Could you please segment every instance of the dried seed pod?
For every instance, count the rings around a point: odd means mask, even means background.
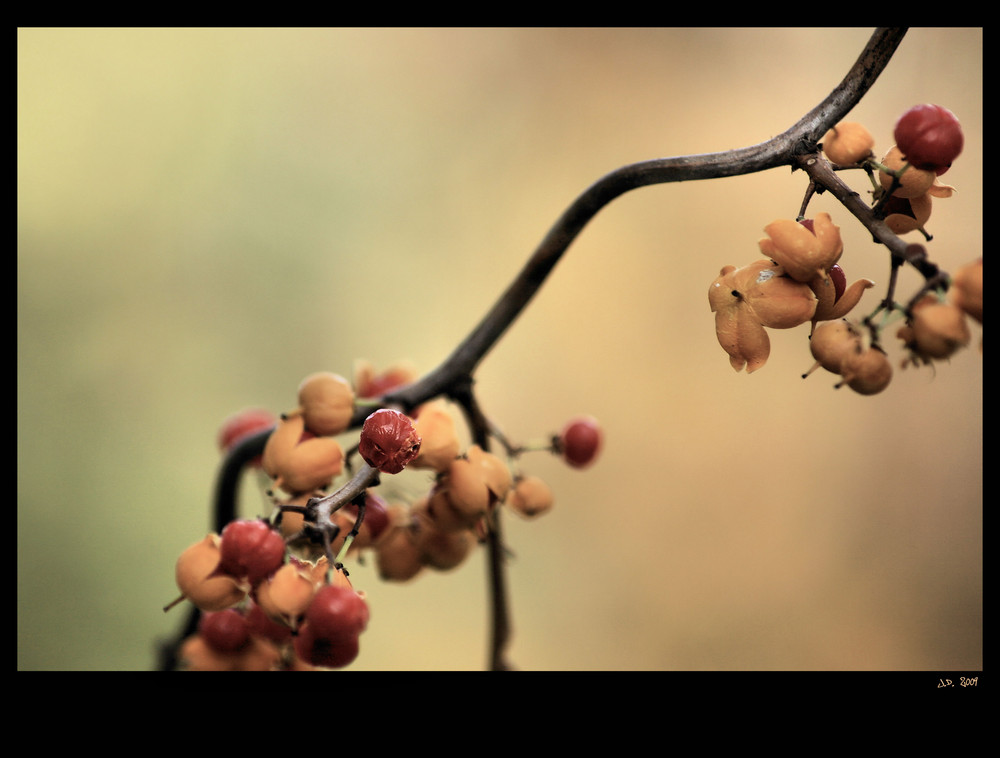
[[[968,345],[971,339],[971,335],[964,312],[954,304],[942,302],[931,302],[914,308],[911,322],[914,350],[925,357],[937,360],[948,358],[959,349]]]
[[[460,446],[455,423],[444,401],[436,400],[421,404],[414,425],[415,430],[421,440],[420,451],[411,464],[414,468],[428,468],[438,472],[446,471],[459,454]]]
[[[217,650],[210,645],[206,639],[199,634],[194,634],[184,640],[179,651],[179,658],[181,669],[188,671],[234,671],[239,670],[239,654],[232,652],[224,652]]]
[[[280,622],[293,629],[297,628],[318,586],[323,581],[323,575],[315,576],[315,565],[292,559],[256,588],[256,600],[261,609],[271,618]]]
[[[880,163],[893,171],[898,172],[907,167],[899,176],[899,186],[893,192],[894,196],[904,198],[912,198],[921,196],[927,193],[937,178],[937,174],[932,171],[922,170],[908,164],[898,146],[893,146],[882,158]],[[883,190],[888,191],[893,184],[894,178],[891,174],[879,169],[879,180]]]
[[[437,570],[448,570],[461,564],[471,551],[477,541],[469,529],[453,530],[439,529],[425,508],[414,507],[412,513],[414,521],[413,542],[420,552],[422,563]]]
[[[413,531],[410,525],[409,509],[404,506],[390,506],[390,524],[374,547],[376,565],[380,578],[387,581],[406,581],[416,576],[424,567],[421,551],[415,543]]]
[[[282,417],[277,423],[274,430],[269,436],[262,455],[261,465],[263,469],[273,479],[287,462],[292,452],[302,439],[304,430],[304,420],[299,412]]]
[[[922,229],[930,218],[932,207],[932,196],[928,193],[917,197],[910,198],[890,197],[884,208],[885,216],[884,220],[889,229],[898,235],[907,233],[915,230]]]
[[[951,296],[953,302],[967,314],[981,324],[983,309],[983,265],[982,256],[978,259],[960,268],[955,274],[952,281]]]
[[[814,365],[803,377],[807,376],[817,368],[821,367],[832,373],[840,374],[842,361],[848,354],[857,350],[861,338],[859,333],[850,323],[843,319],[825,321],[818,324],[810,337],[810,350],[816,361]]]
[[[276,670],[280,667],[282,655],[279,647],[269,640],[251,636],[250,644],[240,652],[238,667],[238,671],[271,671]]]
[[[717,337],[721,346],[729,355],[731,365],[737,372],[745,368],[749,374],[764,365],[769,355],[770,342],[764,327],[779,328],[791,328],[810,321],[816,312],[817,299],[809,285],[796,281],[785,275],[782,268],[769,259],[763,259],[738,269],[734,266],[725,266],[710,287],[708,295],[711,309],[715,314]]]
[[[268,640],[252,636],[246,646],[238,651],[226,653],[214,650],[201,635],[197,634],[187,638],[182,645],[179,656],[184,669],[190,671],[269,671],[278,669],[281,661],[281,653],[277,645]]]
[[[459,531],[471,528],[482,518],[482,511],[478,510],[464,511],[454,504],[450,498],[448,476],[443,476],[436,483],[429,495],[417,501],[413,506],[414,510],[423,509],[439,530],[446,531]]]
[[[554,503],[554,496],[548,485],[537,476],[528,475],[517,479],[512,490],[508,496],[506,504],[519,515],[531,519],[549,511]]]
[[[857,393],[864,395],[874,395],[884,390],[890,382],[893,373],[890,361],[884,351],[873,345],[865,346],[861,340],[842,360],[840,372],[843,379],[842,384],[846,384]]]
[[[829,270],[827,278],[817,277],[809,284],[817,299],[816,311],[813,317],[814,324],[823,321],[840,319],[847,315],[859,302],[865,290],[873,287],[875,283],[868,279],[861,279],[856,281],[848,287],[846,283],[846,275],[840,265],[836,264]]]
[[[862,124],[854,122],[841,122],[828,131],[821,141],[824,154],[833,163],[841,165],[851,165],[859,162],[871,156],[875,141],[873,136]]]
[[[303,493],[325,488],[343,471],[344,456],[342,448],[337,440],[330,438],[316,437],[299,444],[290,463],[275,479],[275,485],[292,494]]]
[[[789,219],[779,219],[764,227],[768,237],[760,239],[759,246],[761,251],[780,266],[788,276],[799,282],[808,283],[818,276],[825,279],[829,270],[839,259],[843,251],[843,245],[838,226],[833,223],[829,213],[821,212],[812,219],[797,221]]]
[[[496,503],[504,500],[512,482],[511,474],[505,463],[496,456],[483,450],[477,445],[472,445],[464,457],[455,460],[449,468],[446,478],[447,494],[450,503],[465,516],[474,519],[486,514]]]
[[[304,416],[305,427],[314,434],[321,436],[328,436],[340,434],[346,430],[353,415],[354,407],[354,392],[349,382],[342,376],[329,372],[317,372],[303,379],[298,389],[299,408]]]
[[[233,607],[245,598],[249,588],[236,581],[233,577],[216,573],[221,560],[220,537],[215,534],[209,534],[202,540],[188,547],[179,557],[175,567],[176,582],[183,595],[203,611],[217,611]]]
[[[328,486],[334,478],[342,472],[344,460],[343,449],[337,440],[330,437],[310,436],[305,430],[305,419],[301,413],[294,413],[282,419],[266,444],[262,459],[262,468],[275,482],[276,486],[293,495],[308,493]]]

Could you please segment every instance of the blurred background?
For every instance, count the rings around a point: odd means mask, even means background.
[[[178,554],[209,531],[220,422],[243,407],[291,410],[299,380],[317,369],[349,375],[358,357],[384,367],[404,358],[430,371],[477,323],[568,204],[592,182],[621,165],[650,158],[718,151],[758,143],[788,128],[838,84],[871,35],[869,29],[296,29],[26,29],[18,29],[17,476],[19,670],[143,670],[155,667],[155,645],[182,626],[187,609],[161,610],[177,593],[173,572]],[[834,374],[800,375],[811,365],[806,328],[773,332],[770,362],[752,375],[734,372],[716,339],[706,292],[722,266],[752,263],[767,222],[796,215],[806,186],[804,176],[777,169],[757,175],[638,189],[614,201],[584,230],[533,302],[479,368],[477,389],[487,413],[516,441],[545,437],[576,414],[593,414],[605,425],[606,445],[597,464],[580,472],[542,453],[523,461],[557,493],[554,511],[532,522],[507,517],[514,665],[531,670],[972,670],[982,669],[982,331],[973,325],[974,346],[935,368],[898,370],[890,388],[874,398],[834,389]],[[959,192],[935,204],[928,250],[946,271],[982,255],[982,29],[912,29],[870,94],[848,117],[870,128],[879,156],[891,147],[893,122],[910,106],[927,101],[952,108],[965,128],[965,151],[943,179]],[[484,553],[451,572],[423,574],[405,585],[382,583],[371,564],[351,566],[355,586],[368,592],[372,617],[353,670],[483,669],[487,664],[488,620]],[[874,309],[887,280],[888,258],[857,223],[824,194],[809,209],[830,211],[843,230],[847,277],[876,280],[857,312]],[[248,516],[263,506],[254,478],[243,488]],[[918,279],[905,270],[899,293],[913,292]],[[846,177],[863,195],[870,187],[861,173]]]

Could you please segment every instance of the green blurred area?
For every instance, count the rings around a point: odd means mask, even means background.
[[[430,371],[478,321],[567,205],[602,174],[635,160],[740,148],[784,131],[839,83],[870,35],[866,29],[34,29],[18,29],[18,669],[141,670],[154,666],[156,642],[176,632],[185,612],[161,610],[177,593],[172,571],[178,554],[209,530],[219,423],[241,407],[292,408],[299,379],[318,369],[349,375],[358,357],[382,367],[405,358]],[[805,328],[771,333],[772,359],[754,375],[735,374],[716,340],[706,291],[722,266],[753,262],[766,223],[798,213],[806,180],[782,170],[731,179],[645,188],[614,201],[585,229],[535,300],[479,369],[478,388],[486,412],[515,440],[543,438],[574,414],[592,413],[606,426],[606,447],[597,466],[576,472],[539,453],[523,462],[556,492],[556,509],[532,523],[508,517],[514,664],[526,669],[975,670],[982,669],[982,327],[974,326],[974,346],[936,368],[898,370],[889,390],[872,398],[832,389],[833,374],[800,375],[811,365]],[[913,29],[868,97],[849,115],[873,131],[877,154],[889,150],[895,118],[920,101],[944,104],[960,116],[966,150],[943,179],[959,192],[935,205],[928,253],[947,271],[982,255],[982,29]],[[489,629],[484,554],[450,573],[425,573],[406,585],[382,584],[370,564],[353,566],[352,578],[370,597],[372,619],[353,670],[484,668]],[[818,196],[809,209],[831,211],[844,236],[846,274],[879,282],[860,307],[873,309],[889,275],[886,255],[830,197]],[[246,479],[246,513],[265,507],[254,478]],[[904,270],[899,293],[919,284]],[[860,173],[849,180],[863,194],[868,179]]]

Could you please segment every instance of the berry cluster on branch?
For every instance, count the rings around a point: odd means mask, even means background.
[[[193,610],[178,642],[165,645],[161,667],[217,670],[339,668],[355,660],[369,617],[366,594],[353,588],[344,560],[372,556],[385,581],[407,581],[425,570],[447,570],[460,564],[479,543],[486,543],[491,614],[490,669],[510,669],[505,650],[509,638],[501,512],[506,509],[530,519],[551,509],[554,495],[543,481],[521,469],[521,457],[531,450],[548,450],[576,469],[592,464],[602,445],[602,430],[594,419],[582,416],[536,444],[519,445],[506,438],[484,413],[474,390],[475,369],[524,309],[585,225],[613,200],[634,189],[656,184],[728,177],[788,166],[806,172],[810,181],[799,214],[767,224],[758,246],[763,258],[742,267],[724,266],[708,291],[719,341],[736,371],[763,367],[771,350],[766,329],[787,329],[810,323],[810,348],[818,366],[841,376],[840,382],[865,395],[882,391],[893,373],[881,343],[883,331],[894,318],[905,321],[897,332],[913,365],[943,360],[969,342],[966,317],[982,322],[982,258],[949,276],[928,258],[925,245],[904,241],[899,235],[924,230],[933,200],[951,196],[955,190],[937,181],[963,149],[962,131],[952,113],[937,106],[918,106],[904,114],[896,126],[896,146],[876,162],[871,135],[863,126],[844,121],[888,64],[906,29],[878,28],[839,86],[794,125],[764,143],[717,153],[654,159],[620,167],[593,183],[568,206],[491,309],[442,363],[422,377],[405,365],[378,375],[366,362],[357,363],[351,382],[329,371],[310,375],[299,386],[297,407],[279,416],[252,408],[226,421],[219,437],[224,453],[215,494],[215,531],[186,549],[177,562],[178,603],[189,600]],[[840,262],[844,247],[839,227],[828,213],[805,216],[810,197],[828,191],[888,250],[891,268],[886,295],[868,317],[846,320],[874,282],[863,278],[849,286]],[[236,492],[244,469],[259,470],[271,513],[255,519],[236,518]],[[400,502],[380,494],[381,477],[422,470],[428,478],[420,494]],[[924,276],[924,285],[905,302],[895,299],[897,272],[907,264]],[[866,172],[873,187],[868,203],[838,176],[849,168]],[[472,442],[459,444],[452,409],[464,416]],[[491,441],[502,446],[503,455],[491,453]]]
[[[426,569],[444,571],[457,567],[493,532],[501,506],[528,520],[550,511],[555,497],[545,481],[522,470],[522,455],[540,449],[561,457],[573,468],[585,468],[597,458],[604,434],[591,416],[570,420],[562,431],[527,445],[514,445],[491,424],[491,434],[502,444],[504,455],[493,454],[474,442],[463,449],[449,402],[438,397],[407,411],[383,406],[380,396],[416,381],[416,374],[400,365],[377,377],[366,362],[357,362],[352,382],[333,372],[314,372],[299,384],[296,408],[276,416],[263,409],[248,409],[226,420],[218,437],[226,455],[254,435],[267,437],[261,453],[248,464],[264,474],[263,489],[272,513],[253,519],[236,519],[185,549],[174,570],[181,595],[167,609],[186,599],[201,613],[196,626],[179,647],[179,667],[190,670],[302,670],[345,667],[356,659],[370,615],[365,591],[355,591],[344,561],[373,559],[380,580],[408,582]],[[407,501],[378,494],[383,476],[400,474],[405,470],[426,472],[426,489]],[[350,428],[359,408],[368,413],[356,438]],[[347,435],[356,443],[345,452]]]
[[[883,344],[882,331],[895,320],[905,320],[897,332],[907,354],[901,365],[925,365],[948,358],[972,340],[966,317],[982,322],[982,258],[972,261],[950,278],[928,260],[923,245],[905,244],[898,236],[918,230],[928,242],[933,238],[925,230],[934,198],[950,198],[956,189],[938,181],[962,151],[964,138],[959,121],[950,110],[936,105],[918,105],[904,112],[894,127],[895,145],[877,162],[873,154],[875,141],[868,129],[858,122],[841,122],[830,128],[812,154],[798,157],[799,163],[812,177],[797,218],[769,222],[757,247],[767,257],[739,268],[725,265],[709,288],[709,305],[715,316],[717,337],[735,370],[755,371],[765,364],[771,351],[767,329],[788,329],[810,322],[809,347],[815,362],[805,377],[820,367],[842,377],[835,387],[846,386],[863,395],[878,394],[890,384],[894,370]],[[844,250],[839,228],[828,213],[805,216],[810,198],[828,189],[854,204],[852,211],[890,251],[891,275],[886,295],[870,314],[851,322],[846,318],[875,283],[864,278],[849,285],[840,261]],[[897,268],[909,261],[925,276],[920,290],[902,303],[896,300]],[[871,203],[857,208],[857,197],[834,173],[853,169],[865,172],[871,181]]]

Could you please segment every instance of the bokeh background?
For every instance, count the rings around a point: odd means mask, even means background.
[[[17,480],[19,670],[145,670],[155,666],[155,643],[177,631],[187,611],[161,611],[177,593],[172,571],[178,553],[209,530],[218,425],[232,412],[250,406],[288,410],[301,377],[317,369],[349,374],[357,357],[383,367],[404,358],[429,371],[483,315],[565,207],[599,176],[632,161],[750,146],[786,129],[837,85],[870,36],[868,29],[264,29],[26,29],[18,29]],[[532,670],[973,670],[982,668],[982,359],[978,324],[973,347],[936,368],[899,370],[889,390],[872,398],[834,390],[832,373],[800,378],[811,363],[804,328],[772,333],[771,361],[754,375],[733,372],[715,337],[706,291],[722,265],[753,262],[765,223],[798,213],[805,177],[777,170],[744,177],[643,188],[615,200],[587,227],[530,306],[479,368],[478,389],[487,413],[516,440],[542,438],[578,413],[603,421],[607,444],[597,465],[578,472],[541,453],[524,462],[557,492],[556,509],[532,523],[507,517],[514,664]],[[982,254],[982,29],[912,29],[870,95],[848,116],[870,127],[879,153],[891,147],[893,122],[908,106],[934,101],[958,113],[966,133],[965,151],[944,179],[959,191],[934,207],[929,251],[950,271]],[[373,617],[352,670],[482,669],[487,663],[488,620],[484,553],[449,573],[425,573],[406,585],[382,584],[370,564],[352,566],[355,585],[368,593]],[[847,275],[887,282],[887,256],[832,199],[820,195],[809,209],[831,211],[842,227]],[[255,479],[243,486],[248,516],[263,508]],[[861,310],[874,308],[881,289],[866,294]],[[907,270],[900,292],[918,284]]]

